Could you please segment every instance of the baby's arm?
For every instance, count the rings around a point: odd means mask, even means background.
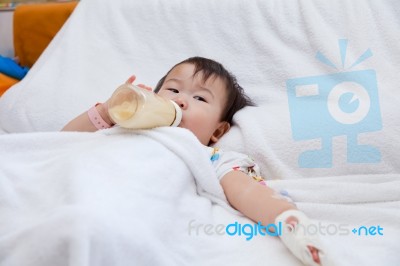
[[[87,111],[72,120],[66,125],[63,127],[62,131],[76,131],[89,132],[93,132],[98,130],[89,119],[88,113]],[[95,106],[98,112],[101,117],[107,124],[111,126],[115,124],[113,120],[110,117],[108,111],[108,101],[103,104],[99,104]],[[136,77],[133,75],[125,82],[128,83],[132,83],[135,81]],[[137,85],[143,89],[152,90],[151,88],[145,85],[141,84]]]
[[[230,171],[222,178],[221,183],[225,194],[230,204],[244,215],[256,222],[260,222],[265,225],[274,223],[277,216],[285,211],[293,209],[297,209],[293,204],[281,196],[272,189],[266,186],[260,184],[244,173],[240,171]]]
[[[257,182],[241,171],[229,171],[221,180],[221,184],[228,200],[231,205],[245,216],[256,222],[260,222],[265,226],[274,223],[284,217],[282,222],[292,225],[294,229],[298,222],[308,222],[308,218],[303,214],[298,211],[294,204],[290,202],[272,189]],[[317,245],[316,237],[313,239],[308,239],[307,243],[311,243],[304,247],[304,242],[301,234],[301,230],[297,230],[296,234],[289,234],[281,237],[285,245],[304,263],[308,265],[316,265],[320,264],[320,259],[321,251]],[[308,254],[303,254],[304,248]]]
[[[93,132],[98,130],[89,119],[88,113],[87,111],[72,120],[66,125],[63,127],[62,131],[76,131],[89,132]],[[114,125],[115,124],[111,119],[108,114],[108,109],[106,105],[104,104],[100,104],[95,107],[102,118],[106,123],[110,125]]]

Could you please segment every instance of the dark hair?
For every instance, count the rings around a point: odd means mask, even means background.
[[[247,106],[253,106],[255,105],[252,101],[244,92],[243,88],[238,84],[235,76],[225,69],[223,65],[213,60],[201,57],[191,57],[177,64],[171,68],[163,78],[158,82],[154,91],[157,93],[161,88],[168,74],[177,66],[186,63],[193,64],[195,68],[193,75],[194,76],[200,72],[204,73],[203,74],[203,82],[205,82],[211,77],[217,78],[221,78],[224,82],[226,86],[226,90],[228,96],[226,100],[225,109],[222,114],[221,120],[227,122],[231,124],[233,116],[237,111]]]

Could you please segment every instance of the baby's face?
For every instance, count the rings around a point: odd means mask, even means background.
[[[224,82],[219,78],[211,77],[204,83],[202,71],[193,77],[195,66],[186,62],[177,66],[168,74],[158,94],[163,97],[175,101],[181,107],[183,115],[182,120],[179,127],[185,128],[191,130],[204,145],[208,145],[210,141],[216,142],[220,136],[214,137],[222,133],[218,130],[225,122],[221,122],[221,116],[226,104],[227,93]]]

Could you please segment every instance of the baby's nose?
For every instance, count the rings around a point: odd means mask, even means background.
[[[184,110],[187,109],[188,103],[187,105],[187,101],[186,101],[180,97],[175,99],[174,100],[179,107]]]

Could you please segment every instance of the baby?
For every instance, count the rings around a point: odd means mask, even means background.
[[[246,155],[234,152],[220,150],[213,145],[230,129],[233,116],[237,111],[247,106],[253,105],[252,101],[246,96],[234,77],[219,63],[209,59],[198,57],[193,57],[176,64],[158,83],[154,91],[164,98],[172,100],[181,107],[183,116],[179,127],[185,128],[191,131],[205,147],[209,152],[211,162],[214,166],[227,200],[231,206],[252,220],[263,225],[281,222],[286,225],[286,230],[280,236],[283,242],[294,255],[306,265],[320,265],[323,258],[323,253],[317,237],[305,234],[304,230],[296,230],[297,223],[306,226],[311,224],[308,218],[298,210],[291,200],[277,193],[266,185],[255,162]],[[98,104],[68,123],[62,130],[67,131],[95,131],[99,129],[112,127],[114,123],[108,114],[107,102],[103,104]],[[127,83],[134,83],[135,75],[128,79]],[[151,90],[147,85],[139,84],[141,88]],[[94,119],[102,123],[94,123]]]

